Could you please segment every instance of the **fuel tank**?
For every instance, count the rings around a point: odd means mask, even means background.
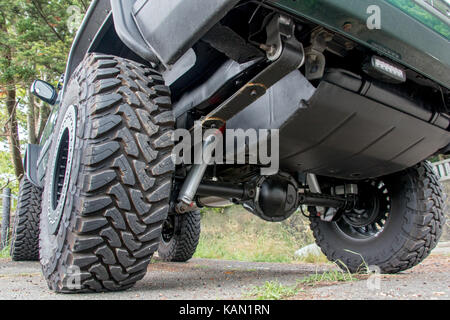
[[[279,129],[280,141],[280,161],[281,169],[293,172],[309,172],[324,176],[355,180],[384,176],[410,167],[426,159],[450,143],[450,120],[447,115],[434,112],[423,102],[414,101],[385,85],[341,69],[332,69],[327,71],[325,77],[315,89],[299,71],[295,71],[277,83],[264,96],[241,112],[228,122],[227,129]]]

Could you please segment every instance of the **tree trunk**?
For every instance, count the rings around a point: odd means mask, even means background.
[[[21,153],[19,136],[18,131],[18,124],[16,114],[17,103],[16,100],[16,91],[15,86],[9,85],[7,91],[7,102],[6,102],[8,114],[8,120],[5,128],[8,139],[11,156],[14,167],[16,177],[19,179],[23,176],[24,172]]]
[[[32,144],[37,144],[36,127],[36,111],[35,113],[36,106],[34,97],[31,92],[32,91],[28,90],[29,102],[28,113],[27,118],[29,143]]]
[[[6,105],[8,118],[3,129],[8,140],[11,158],[14,167],[15,175],[19,181],[24,173],[20,146],[20,142],[18,130],[17,112],[16,91],[16,86],[14,77],[10,77],[4,85],[7,93]],[[6,45],[3,54],[5,65],[7,69],[12,66],[13,54],[13,48]],[[0,24],[0,30],[8,36],[8,32],[6,26],[6,18]]]

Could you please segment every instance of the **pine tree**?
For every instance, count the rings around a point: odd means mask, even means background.
[[[65,69],[65,63],[75,34],[70,32],[68,22],[73,12],[67,9],[73,6],[78,6],[83,14],[87,10],[90,0],[0,0],[0,152],[8,152],[5,147],[7,144],[13,169],[7,168],[0,168],[0,182],[11,177],[11,170],[18,181],[24,173],[22,162],[23,142],[38,144],[50,112],[50,107],[34,98],[29,92],[29,88],[33,80],[38,78],[56,84]],[[24,133],[28,132],[28,138]]]

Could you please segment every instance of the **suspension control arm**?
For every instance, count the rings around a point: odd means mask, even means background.
[[[315,207],[327,207],[339,209],[349,209],[355,206],[356,198],[352,196],[343,197],[314,193],[306,193],[299,196],[299,205],[305,205]]]

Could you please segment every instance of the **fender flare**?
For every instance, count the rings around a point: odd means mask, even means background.
[[[64,81],[64,84],[67,84],[72,74],[88,52],[92,44],[95,43],[95,39],[101,34],[104,24],[109,19],[107,19],[110,14],[111,10],[110,2],[103,0],[93,0],[73,41],[67,63]]]
[[[24,158],[23,163],[25,174],[29,181],[35,186],[39,188],[43,188],[42,187],[38,181],[37,175],[37,171],[38,165],[37,167],[38,159],[39,159],[42,148],[41,146],[37,145],[27,144]]]
[[[103,37],[113,24],[116,35],[130,50],[147,62],[163,65],[166,69],[170,70],[208,30],[239,2],[239,0],[209,0],[206,13],[201,10],[204,6],[204,0],[175,0],[171,6],[167,6],[164,2],[165,0],[152,1],[138,0],[93,0],[78,31],[73,43],[69,56],[65,76],[64,83],[67,84],[72,74],[87,53],[95,51],[101,47]],[[180,29],[179,20],[184,18],[187,13],[191,17],[186,28]],[[165,20],[157,19],[159,15],[167,18]],[[170,42],[165,41],[169,38]]]
[[[67,84],[72,74],[76,68],[84,58],[87,53],[95,51],[98,47],[106,31],[110,28],[111,24],[114,24],[114,28],[117,35],[124,44],[135,53],[145,60],[154,63],[159,63],[159,61],[151,49],[146,43],[138,29],[132,15],[134,0],[120,1],[122,0],[93,0],[74,39],[68,59],[65,75],[64,83]]]
[[[133,18],[133,7],[135,3],[135,0],[129,0],[125,1],[119,0],[111,0],[111,5],[114,22],[114,26],[117,34],[124,44],[142,58],[147,61],[159,64],[159,60],[151,48],[147,45],[140,32]]]

